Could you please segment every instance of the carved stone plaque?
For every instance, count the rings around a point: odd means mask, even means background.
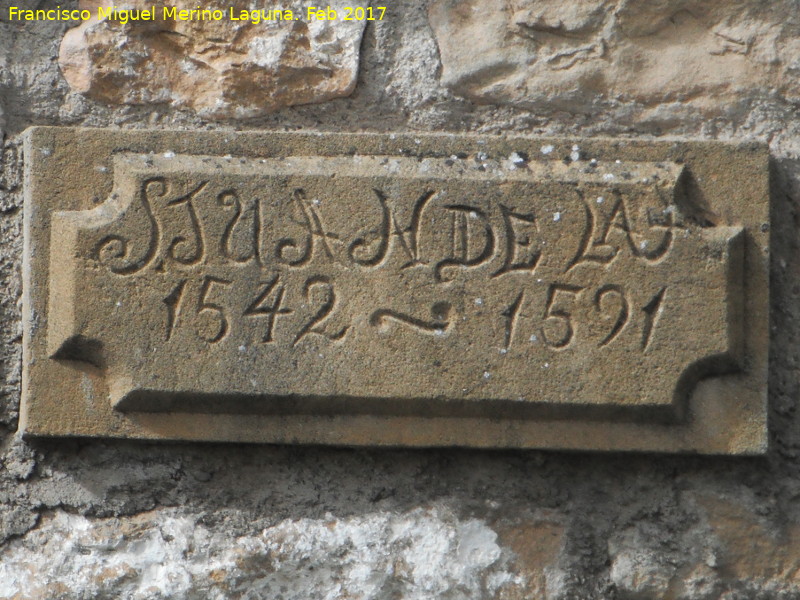
[[[25,354],[22,422],[26,434],[376,445],[508,447],[756,453],[765,450],[768,287],[769,174],[767,150],[759,145],[418,135],[151,132],[37,128],[28,132],[25,228]]]

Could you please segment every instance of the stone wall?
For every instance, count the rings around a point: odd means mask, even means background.
[[[800,136],[797,113],[800,85],[800,3],[793,0],[544,1],[540,0],[395,0],[382,21],[351,25],[337,23],[194,31],[94,22],[69,32],[70,23],[10,21],[0,6],[0,479],[0,598],[193,598],[512,599],[666,598],[705,599],[800,598],[800,425],[796,407],[800,382],[800,263],[797,202],[800,197]],[[403,132],[430,131],[624,137],[671,136],[725,140],[761,140],[769,143],[783,191],[774,198],[769,454],[748,458],[457,450],[388,450],[200,444],[164,444],[87,440],[22,440],[17,434],[21,367],[22,131],[30,125]],[[57,8],[54,0],[19,0],[20,9]]]

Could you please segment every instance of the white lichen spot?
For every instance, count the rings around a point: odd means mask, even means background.
[[[526,161],[518,152],[513,152],[509,157],[509,161],[515,166],[520,166],[525,165]]]
[[[648,242],[647,240],[643,240],[639,245],[640,250],[646,250],[648,246]]]
[[[443,337],[445,334],[445,330],[443,329],[436,329],[434,333],[435,336],[439,337]]]
[[[610,181],[614,179],[615,177],[615,175],[610,173],[607,173],[603,175],[603,179],[606,181]]]
[[[548,155],[552,153],[554,149],[554,147],[555,146],[547,144],[549,145],[543,145],[540,149],[541,153],[545,155]]]
[[[315,199],[312,199],[312,204],[316,205],[314,206],[318,206],[321,204],[321,200],[317,198],[313,198]]]
[[[249,55],[253,62],[260,67],[272,67],[279,62],[284,51],[287,36],[285,35],[273,35],[265,37],[256,37],[252,39],[248,45]]]
[[[589,161],[590,166],[592,167],[596,167],[598,164],[598,163],[597,159],[593,158]]]
[[[247,347],[245,345],[241,345],[238,347],[238,351],[241,353],[243,353],[247,351]]]
[[[605,200],[603,196],[599,196],[598,198],[597,196],[596,203],[598,204],[602,204]]]
[[[489,379],[491,378],[491,373],[488,371],[484,371],[483,376],[483,378],[488,380]]]
[[[508,571],[492,572],[486,579],[486,584],[487,588],[491,593],[493,597],[503,597],[495,595],[503,588],[508,589],[520,588],[528,582],[525,577]],[[554,586],[550,586],[547,590],[554,588]]]
[[[506,348],[501,348],[500,350],[499,348],[499,353],[502,355],[506,355],[508,351]]]
[[[560,222],[562,217],[562,213],[560,212],[555,212],[553,215],[553,221],[556,222]]]
[[[169,159],[174,158],[176,155],[177,154],[173,151],[171,150],[167,150],[163,155],[164,158]]]
[[[576,162],[580,160],[581,156],[580,149],[580,147],[576,145],[573,145],[572,150],[570,154],[570,158],[572,162]]]
[[[616,164],[621,164],[622,161],[618,159],[616,160],[615,161]]]
[[[538,341],[538,337],[534,334],[532,334],[529,338],[529,342],[534,343],[535,343]]]
[[[192,62],[184,59],[180,61],[180,68],[182,72],[187,74],[191,74],[196,73],[197,69],[196,65]]]
[[[501,550],[496,541],[498,535],[479,520],[471,520],[459,525],[457,532],[456,560],[459,564],[471,569],[482,568],[492,564],[500,558]]]
[[[472,219],[478,219],[479,217],[477,212],[473,211],[472,210],[469,214],[469,217]]]
[[[474,303],[477,306],[482,306],[483,304],[483,299],[481,298],[475,298]]]
[[[121,301],[117,301],[116,303],[116,307],[120,307],[122,306],[122,302]]]

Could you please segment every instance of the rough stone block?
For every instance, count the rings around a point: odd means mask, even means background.
[[[793,12],[792,5],[746,0],[731,2],[699,2],[695,0],[660,0],[656,2],[597,0],[569,0],[561,3],[538,0],[433,0],[428,16],[439,47],[442,64],[442,83],[455,93],[480,103],[508,104],[546,112],[596,112],[599,107],[627,107],[616,116],[619,122],[647,122],[668,127],[697,115],[707,120],[749,106],[755,98],[781,95],[794,100],[800,95],[796,67],[800,51],[798,22],[785,16]]]
[[[573,141],[438,135],[414,136],[312,134],[147,132],[38,128],[28,133],[25,280],[25,361],[23,427],[30,434],[381,445],[440,445],[757,453],[765,448],[769,215],[769,171],[767,150],[760,145],[593,140]]]
[[[59,62],[65,78],[74,90],[102,103],[142,105],[170,105],[180,108],[190,108],[204,116],[214,118],[243,118],[259,116],[288,106],[321,102],[350,95],[356,84],[361,39],[366,20],[345,20],[344,7],[364,7],[363,0],[348,1],[334,0],[328,4],[342,16],[336,20],[308,19],[307,4],[291,0],[276,7],[274,3],[233,0],[200,4],[184,0],[166,3],[132,0],[114,14],[110,11],[118,6],[111,0],[81,0],[80,7],[92,11],[93,18],[68,31],[62,40]],[[183,20],[163,11],[165,6],[178,12],[197,10],[217,11],[225,17],[217,20],[200,15]]]

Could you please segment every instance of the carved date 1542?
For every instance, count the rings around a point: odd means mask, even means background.
[[[623,254],[646,264],[656,264],[669,253],[674,240],[672,213],[657,187],[652,189],[658,204],[634,215],[631,199],[618,189],[610,189],[606,203],[586,201],[588,192],[577,185],[571,188],[573,206],[581,207],[583,233],[554,247],[544,241],[542,216],[534,209],[497,203],[495,209],[448,200],[449,195],[430,189],[407,200],[410,211],[402,213],[384,189],[370,189],[377,221],[354,232],[333,231],[320,208],[320,202],[300,187],[286,190],[284,226],[271,231],[266,213],[275,208],[264,198],[207,180],[172,182],[161,176],[142,181],[135,210],[144,239],[113,232],[102,235],[93,246],[93,259],[114,274],[128,278],[144,271],[179,275],[163,300],[166,342],[186,327],[207,344],[220,344],[236,327],[254,331],[254,343],[299,345],[311,337],[340,343],[353,327],[353,315],[338,313],[348,300],[337,286],[334,265],[349,269],[417,269],[429,274],[431,285],[442,287],[442,300],[411,315],[388,306],[372,308],[360,321],[383,332],[399,326],[423,335],[444,336],[458,329],[461,318],[446,295],[460,274],[480,268],[490,280],[512,277],[516,291],[507,305],[498,308],[500,347],[510,350],[524,321],[532,339],[555,351],[566,349],[580,336],[581,320],[597,320],[599,325],[585,327],[588,332],[607,326],[601,337],[590,342],[601,348],[614,343],[635,320],[641,351],[647,351],[666,295],[666,286],[638,304],[619,283],[579,284],[571,277],[579,268],[605,271]],[[237,281],[235,276],[213,275],[201,267],[210,264],[232,268],[257,267],[262,276],[257,280]],[[549,263],[558,262],[564,281],[533,279],[549,252],[554,253]],[[232,301],[231,289],[243,286],[250,291],[246,304]],[[286,285],[291,273],[302,274],[302,286]]]

